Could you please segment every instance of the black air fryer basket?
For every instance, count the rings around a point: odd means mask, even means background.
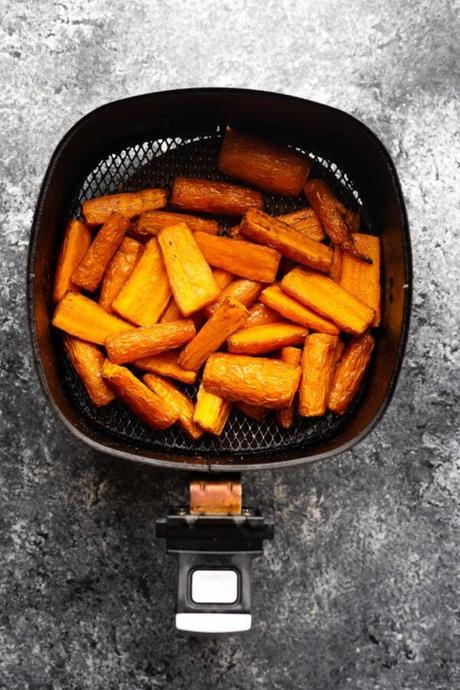
[[[280,94],[234,89],[192,89],[150,94],[111,103],[85,116],[65,135],[53,155],[42,186],[33,223],[28,266],[28,306],[33,348],[40,380],[51,407],[74,434],[93,447],[110,454],[156,466],[201,472],[200,489],[238,491],[241,470],[278,468],[330,457],[345,450],[365,436],[381,417],[394,391],[404,352],[410,312],[411,276],[410,240],[403,199],[393,161],[375,135],[358,120],[334,108]],[[94,196],[149,187],[168,187],[176,174],[226,180],[217,170],[216,163],[220,142],[226,124],[283,142],[304,153],[314,161],[313,175],[324,177],[344,204],[360,212],[364,231],[381,237],[383,273],[382,296],[382,320],[370,369],[355,401],[343,417],[331,414],[319,419],[297,419],[290,430],[281,430],[274,422],[273,413],[259,423],[234,410],[221,437],[205,435],[197,442],[192,441],[175,425],[166,431],[154,432],[117,401],[96,411],[64,355],[61,335],[50,326],[52,284],[57,255],[68,218],[79,215],[81,202]],[[263,539],[271,536],[272,530],[256,512],[242,509],[241,514],[223,517],[190,515],[188,509],[180,509],[158,524],[156,533],[167,538],[168,551],[177,555],[179,566],[176,626],[187,631],[214,633],[233,632],[250,628],[250,567],[252,559],[261,553]],[[277,215],[305,206],[305,198],[291,199],[264,194],[267,212]],[[220,218],[224,228],[234,224],[239,219]],[[194,394],[194,387],[183,388]]]

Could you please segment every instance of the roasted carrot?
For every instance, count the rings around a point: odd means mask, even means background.
[[[321,241],[326,237],[322,226],[318,218],[313,209],[307,207],[293,212],[277,216],[278,219],[291,227],[305,236],[317,241]]]
[[[284,256],[303,265],[324,272],[329,271],[332,259],[332,250],[325,245],[301,234],[278,219],[270,216],[257,209],[249,209],[245,215],[240,226],[241,235],[277,250]]]
[[[125,217],[118,213],[114,212],[109,216],[104,224],[97,234],[72,276],[72,282],[80,287],[90,291],[94,291],[98,287],[111,260],[120,245],[129,226],[129,222]]]
[[[238,301],[248,308],[256,301],[262,290],[263,284],[259,282],[241,278],[239,279],[235,279],[224,288],[219,295],[217,300],[205,308],[204,313],[208,318],[216,311],[226,298],[230,298]]]
[[[67,292],[56,307],[52,321],[53,325],[71,335],[93,343],[103,345],[108,337],[113,334],[133,329],[132,325],[108,313],[92,300],[78,293]]]
[[[335,352],[339,337],[321,333],[314,333],[306,337],[302,358],[302,374],[299,389],[299,414],[304,417],[319,416],[325,413],[335,365]]]
[[[375,312],[328,277],[308,270],[295,268],[282,279],[281,284],[282,290],[326,318],[331,320],[342,330],[353,335],[360,334],[368,328],[374,319]]]
[[[102,282],[99,300],[100,307],[111,313],[111,304],[118,295],[121,289],[130,276],[142,252],[142,245],[134,239],[124,237],[123,241],[108,266]]]
[[[102,377],[102,368],[105,358],[100,349],[95,345],[91,343],[83,341],[70,335],[64,335],[64,345],[66,353],[70,361],[80,378],[93,404],[97,407],[101,407],[108,404],[115,398],[115,394],[108,386]]]
[[[226,298],[218,309],[214,313],[197,334],[188,344],[183,351],[178,360],[179,365],[186,369],[197,371],[205,361],[209,355],[217,350],[231,334],[235,332],[244,322],[248,315],[248,311],[240,302]]]
[[[177,225],[165,228],[158,233],[158,240],[162,253],[172,292],[177,305],[184,316],[188,316],[215,300],[219,293],[219,289],[214,278],[210,267],[197,244],[193,235],[185,223],[181,223]]]
[[[276,350],[286,346],[299,344],[303,342],[307,334],[307,329],[300,325],[283,322],[271,324],[255,326],[241,329],[228,338],[228,351],[232,353],[255,355],[262,355]]]
[[[180,310],[175,301],[173,296],[171,296],[167,307],[163,313],[160,319],[160,323],[165,323],[179,320],[183,318],[182,314]]]
[[[218,159],[218,169],[228,175],[272,193],[287,196],[296,196],[300,193],[311,168],[311,162],[307,159],[286,146],[264,140],[249,134],[227,127]]]
[[[205,390],[230,400],[239,401],[272,409],[282,409],[291,405],[298,385],[301,368],[272,359],[222,353],[217,353],[210,356],[206,364],[203,374],[203,383]]]
[[[105,223],[112,212],[118,212],[127,218],[131,218],[140,214],[145,211],[163,208],[167,202],[167,195],[164,189],[148,189],[137,192],[124,193],[102,196],[85,201],[82,206],[84,215],[87,222],[91,225],[97,225]]]
[[[78,290],[77,286],[73,285],[72,280],[72,276],[81,260],[86,253],[91,243],[91,233],[88,227],[82,221],[75,219],[71,219],[68,224],[65,233],[57,264],[53,295],[54,302],[58,303],[68,290]]]
[[[256,421],[260,422],[266,417],[270,410],[264,407],[256,405],[251,405],[241,401],[235,403],[235,407],[245,414],[247,416]]]
[[[208,392],[204,388],[201,383],[197,395],[193,419],[193,421],[203,429],[209,433],[220,436],[228,419],[232,406],[230,402],[218,396]]]
[[[211,219],[202,218],[188,214],[184,214],[167,211],[146,211],[140,215],[138,219],[133,224],[132,231],[136,236],[147,237],[155,235],[162,229],[182,222],[186,223],[192,232],[199,230],[214,235],[218,234],[220,230],[219,222]]]
[[[314,311],[305,306],[282,290],[279,285],[274,284],[264,289],[260,297],[261,302],[262,302],[288,320],[299,324],[314,331],[328,333],[334,335],[339,333],[339,330],[335,323],[324,318]]]
[[[372,260],[372,264],[367,264],[349,254],[344,254],[342,263],[342,267],[340,283],[341,286],[375,311],[375,316],[371,326],[378,326],[380,323],[380,305],[381,297],[380,274],[380,241],[378,237],[365,234],[358,233],[353,235],[355,243],[359,251],[369,256]]]
[[[346,209],[339,203],[326,183],[320,179],[313,179],[306,182],[304,186],[304,192],[311,206],[319,218],[326,233],[330,238],[334,244],[338,245],[346,252],[350,253],[357,258],[363,261],[371,262],[371,259],[366,255],[359,252],[352,236],[351,230],[347,222]]]
[[[251,207],[263,208],[263,198],[259,192],[236,185],[196,178],[176,177],[173,183],[171,198],[171,204],[177,208],[196,212],[213,213],[227,215],[243,215]]]
[[[299,365],[301,360],[302,352],[300,349],[293,347],[283,347],[280,354],[281,361],[295,366]],[[283,410],[276,410],[276,419],[278,424],[285,429],[289,429],[292,425],[294,417],[294,401],[289,407]]]
[[[221,268],[244,278],[257,281],[270,283],[275,280],[281,256],[279,252],[269,247],[263,247],[246,241],[218,236],[213,236],[200,232],[195,232],[195,238],[204,256],[210,265]]]
[[[343,261],[343,256],[344,252],[339,245],[334,245],[333,250],[333,256],[331,266],[329,273],[329,277],[336,283],[340,284],[341,280],[342,267]]]
[[[249,315],[243,326],[244,328],[248,328],[252,326],[261,325],[272,323],[276,323],[280,321],[280,317],[278,313],[268,307],[260,302],[258,302],[249,309]]]
[[[178,411],[152,391],[126,368],[105,360],[102,370],[102,375],[119,398],[138,416],[148,425],[158,430],[170,427],[178,418]]]
[[[112,310],[136,324],[142,326],[149,326],[156,323],[167,306],[171,293],[167,276],[160,250],[156,239],[152,238],[147,243],[140,259],[117,297],[112,303]]]
[[[369,364],[375,343],[374,339],[370,334],[366,333],[360,337],[352,339],[345,347],[342,356],[335,369],[328,401],[328,408],[332,411],[338,414],[343,414],[350,404],[358,391],[364,375]]]
[[[149,357],[181,346],[190,341],[196,333],[193,321],[184,319],[173,322],[156,324],[150,327],[141,327],[122,334],[115,334],[107,339],[105,345],[110,360],[118,364],[130,362]]]
[[[180,351],[176,350],[169,350],[157,355],[134,361],[133,364],[139,369],[163,376],[175,379],[187,384],[191,384],[195,383],[198,374],[194,371],[186,370],[179,366],[177,362]]]
[[[212,273],[215,281],[218,287],[221,292],[234,280],[235,276],[231,273],[223,269],[217,268],[213,268]]]
[[[147,374],[143,376],[143,381],[147,387],[155,393],[164,401],[165,405],[170,406],[172,410],[176,411],[178,415],[177,420],[178,423],[188,436],[194,440],[198,440],[205,432],[193,422],[194,407],[193,402],[172,383],[158,376],[151,374]]]
[[[360,214],[350,209],[345,209],[344,216],[345,221],[349,228],[352,233],[358,233],[360,228]]]

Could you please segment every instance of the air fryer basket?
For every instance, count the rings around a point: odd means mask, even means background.
[[[301,462],[339,452],[365,434],[384,410],[395,385],[405,341],[409,309],[410,257],[405,213],[394,168],[379,141],[359,122],[339,111],[302,100],[273,94],[223,89],[199,89],[153,94],[110,104],[85,117],[64,138],[54,156],[47,173],[35,217],[29,264],[29,303],[33,338],[40,377],[53,407],[74,432],[103,450],[156,464],[187,468],[237,470]],[[276,425],[273,412],[259,423],[234,410],[221,437],[205,434],[198,442],[190,440],[177,425],[163,432],[152,431],[118,401],[96,411],[64,354],[61,335],[49,326],[51,279],[67,219],[79,215],[82,200],[107,193],[141,189],[150,186],[168,187],[177,174],[228,180],[216,170],[217,155],[226,122],[285,142],[314,160],[312,175],[325,177],[345,204],[360,212],[364,231],[381,235],[383,251],[383,319],[372,364],[359,394],[345,416],[330,414],[318,419],[296,419],[292,429],[282,430]],[[265,194],[266,209],[275,215],[305,206],[304,196],[293,199]],[[239,221],[235,218],[220,218],[225,229]],[[183,386],[191,395],[196,389]]]

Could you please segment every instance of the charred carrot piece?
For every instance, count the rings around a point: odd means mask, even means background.
[[[342,356],[335,369],[328,401],[328,408],[333,412],[339,414],[343,414],[347,409],[358,391],[365,373],[370,361],[375,342],[374,338],[367,333],[362,336],[351,340],[345,347]]]
[[[165,228],[159,233],[158,238],[172,292],[177,305],[184,316],[188,316],[215,300],[219,293],[219,289],[213,276],[211,269],[187,225],[183,223]]]
[[[279,285],[273,285],[264,289],[260,297],[261,302],[262,302],[288,320],[299,324],[314,331],[328,333],[334,335],[338,334],[339,330],[335,323],[324,318],[314,311],[305,306],[282,290]]]
[[[64,335],[64,347],[69,360],[79,376],[93,404],[97,407],[101,407],[108,404],[115,398],[115,394],[108,386],[102,377],[102,368],[105,358],[100,349],[95,345],[91,343],[83,341],[70,335]]]
[[[128,219],[138,215],[145,211],[160,209],[167,205],[167,195],[165,190],[161,189],[147,189],[138,192],[124,193],[102,196],[85,201],[82,206],[85,219],[91,225],[97,225],[105,223],[112,212],[118,212]]]
[[[186,369],[197,371],[205,361],[209,355],[216,351],[225,341],[234,332],[243,324],[248,315],[248,311],[240,302],[227,298],[185,348],[179,357],[178,361],[179,365]]]
[[[133,224],[132,232],[141,237],[148,237],[156,234],[164,228],[181,223],[186,223],[189,228],[192,232],[199,230],[214,235],[219,234],[220,228],[219,223],[214,220],[191,215],[192,214],[184,214],[167,211],[146,211],[140,215],[138,219]]]
[[[192,401],[173,384],[158,376],[151,374],[147,374],[143,376],[143,381],[147,387],[159,396],[167,406],[169,406],[178,413],[177,421],[180,426],[191,439],[197,440],[203,435],[204,431],[193,422],[194,406]]]
[[[328,277],[308,270],[295,268],[286,275],[281,282],[282,289],[288,294],[326,318],[332,321],[342,330],[353,335],[361,334],[369,327],[375,316],[374,310],[360,301]]]
[[[281,361],[295,366],[299,365],[301,361],[302,352],[300,349],[293,347],[283,347],[280,354]],[[283,410],[276,410],[276,418],[278,425],[285,429],[289,429],[292,426],[294,417],[294,401],[289,407]]]
[[[239,401],[272,409],[282,409],[291,405],[299,382],[301,368],[268,358],[222,353],[217,353],[210,356],[206,364],[203,374],[203,383],[205,390],[230,400]]]
[[[375,316],[371,326],[379,326],[381,317],[381,310],[380,306],[381,298],[380,273],[380,241],[378,237],[365,234],[358,233],[353,235],[355,243],[359,251],[369,256],[372,260],[372,264],[366,264],[349,254],[344,254],[343,258],[340,285],[343,288],[352,294],[375,311]]]
[[[249,309],[249,315],[246,321],[244,322],[243,327],[247,328],[258,325],[263,325],[273,323],[278,323],[280,320],[279,314],[260,302],[258,302]]]
[[[131,362],[158,354],[179,347],[192,339],[196,333],[193,321],[184,319],[174,322],[156,324],[150,327],[137,328],[122,334],[115,334],[107,339],[105,345],[110,360],[118,364]]]
[[[299,325],[284,322],[271,324],[255,326],[241,329],[228,338],[228,351],[232,353],[254,355],[259,355],[269,353],[286,346],[303,343],[308,331],[305,327]]]
[[[274,194],[289,196],[296,196],[300,193],[311,168],[311,162],[307,159],[286,146],[264,140],[252,135],[227,127],[218,159],[218,167],[223,173]]]
[[[333,251],[333,256],[331,266],[329,273],[329,277],[336,283],[340,284],[341,280],[342,269],[343,261],[343,255],[344,253],[340,246],[334,244]]]
[[[71,290],[75,291],[79,289],[72,282],[72,276],[81,260],[86,253],[91,243],[91,233],[88,227],[82,221],[75,219],[71,219],[68,224],[65,233],[57,264],[53,294],[53,299],[56,303],[60,301],[67,291]]]
[[[73,283],[86,290],[93,291],[98,287],[111,260],[120,245],[129,226],[129,221],[122,215],[114,212],[109,216],[104,224],[97,234],[72,276]]]
[[[259,192],[236,185],[196,178],[176,177],[173,183],[171,198],[171,203],[174,207],[190,211],[228,215],[243,215],[251,207],[263,208],[263,198]]]
[[[321,333],[314,333],[306,337],[302,358],[302,375],[299,388],[299,414],[304,417],[320,416],[325,413],[335,365],[335,352],[339,337]]]
[[[326,236],[320,221],[313,209],[308,207],[292,212],[277,216],[278,219],[291,227],[305,236],[317,241],[323,240]]]
[[[285,257],[311,268],[324,272],[329,272],[332,259],[332,250],[325,245],[301,234],[278,219],[270,216],[257,209],[249,209],[245,215],[240,226],[241,235],[277,250]]]
[[[218,396],[208,392],[204,388],[201,383],[197,395],[193,419],[193,421],[203,429],[209,433],[220,436],[228,419],[232,405],[230,402]]]
[[[218,299],[203,310],[205,314],[208,318],[219,308],[226,298],[229,298],[238,301],[248,308],[254,303],[260,294],[263,288],[263,284],[259,282],[246,279],[236,279],[231,282],[219,295]]]
[[[78,293],[67,292],[56,307],[52,321],[53,325],[71,335],[102,346],[110,335],[133,329],[132,325],[108,313],[92,300]]]
[[[213,236],[200,232],[195,232],[195,238],[205,258],[211,266],[218,267],[250,280],[270,283],[275,280],[281,257],[280,253],[269,247],[260,246],[247,241],[218,236]]]
[[[176,350],[171,350],[149,357],[134,361],[133,364],[139,369],[170,378],[172,378],[187,384],[194,384],[197,378],[197,372],[186,370],[179,366],[177,362],[180,351]]]
[[[152,391],[126,368],[105,360],[102,370],[103,376],[117,396],[147,425],[157,430],[168,428],[178,419],[178,411]]]
[[[112,303],[112,310],[134,323],[141,326],[149,326],[156,323],[165,309],[171,296],[168,278],[157,240],[153,238],[148,241],[142,254],[134,269],[117,297]]]
[[[109,264],[105,273],[101,287],[99,302],[100,306],[111,313],[111,305],[113,301],[118,295],[121,289],[130,276],[142,252],[143,247],[140,243],[133,239],[124,236],[122,243]]]
[[[368,256],[359,252],[353,239],[351,231],[346,219],[346,209],[339,203],[326,183],[320,179],[313,179],[306,182],[304,186],[304,192],[311,206],[319,218],[326,233],[330,238],[334,244],[338,245],[346,252],[350,253],[362,261],[370,262],[372,260]]]
[[[264,407],[256,405],[252,405],[242,402],[236,402],[234,406],[247,416],[256,421],[260,422],[266,417],[270,410]]]

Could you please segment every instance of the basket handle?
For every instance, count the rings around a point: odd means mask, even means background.
[[[263,554],[263,540],[273,538],[273,526],[265,523],[264,518],[256,511],[242,507],[241,479],[222,476],[210,479],[195,478],[190,481],[190,508],[177,508],[166,518],[157,522],[156,535],[166,539],[167,552],[176,557],[178,565],[176,618],[176,629],[190,634],[214,636],[244,632],[251,628],[251,575],[252,561]]]

